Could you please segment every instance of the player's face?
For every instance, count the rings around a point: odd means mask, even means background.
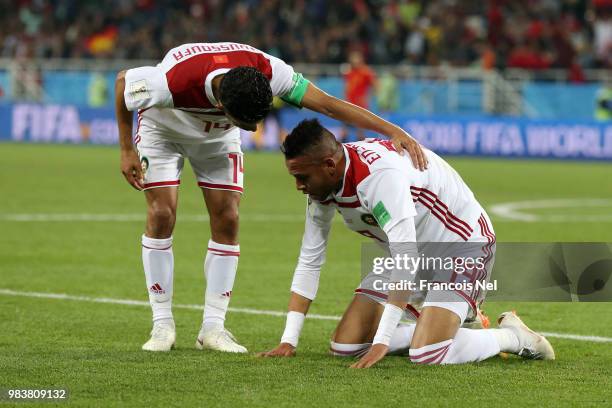
[[[335,176],[336,170],[336,164],[332,158],[317,160],[307,156],[304,156],[286,160],[286,165],[289,172],[295,179],[296,183],[296,188],[303,193],[309,195],[316,200],[322,201],[335,190],[336,184],[336,180]]]
[[[256,131],[257,127],[257,123],[250,123],[239,120],[230,115],[227,111],[225,111],[225,115],[232,124],[242,129],[249,131]]]

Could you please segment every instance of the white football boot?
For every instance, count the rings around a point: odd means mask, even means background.
[[[207,349],[224,352],[239,353],[246,353],[247,349],[238,343],[236,339],[227,329],[220,327],[221,328],[211,330],[201,331],[198,335],[197,340],[195,344],[196,348],[200,350]]]
[[[168,323],[159,323],[154,325],[151,334],[151,338],[142,346],[142,350],[149,351],[158,351],[165,352],[169,351],[175,346],[176,336],[175,325]]]
[[[503,312],[498,319],[498,324],[500,328],[506,328],[512,330],[519,340],[519,350],[518,355],[526,359],[547,360],[555,360],[555,354],[553,348],[547,339],[543,336],[529,329],[514,312]]]

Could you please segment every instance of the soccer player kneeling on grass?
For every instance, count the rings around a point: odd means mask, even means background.
[[[144,191],[147,207],[147,221],[142,241],[142,257],[153,320],[152,336],[141,348],[148,351],[169,351],[175,345],[176,333],[172,309],[174,267],[173,236],[177,210],[180,179],[185,159],[189,160],[201,188],[210,219],[211,238],[208,243],[204,264],[206,282],[203,321],[195,343],[196,348],[241,353],[248,352],[225,327],[225,320],[237,270],[240,251],[238,235],[238,215],[243,187],[243,158],[239,128],[253,132],[271,109],[273,96],[278,96],[289,104],[314,110],[355,126],[383,133],[391,138],[398,148],[405,148],[419,166],[426,167],[426,161],[418,143],[400,128],[365,110],[326,94],[283,61],[245,44],[229,43],[189,43],[171,49],[157,66],[139,67],[120,72],[117,77],[115,103],[121,151],[121,170],[125,178],[135,189]],[[138,111],[137,129],[132,139],[133,111]]]
[[[307,120],[299,124],[286,139],[282,147],[289,173],[295,177],[297,189],[309,196],[305,228],[299,260],[294,274],[285,331],[278,346],[260,356],[294,356],[306,313],[317,292],[320,270],[324,260],[333,215],[337,211],[341,214],[347,227],[374,240],[394,259],[417,259],[425,247],[432,245],[451,259],[469,256],[481,261],[468,273],[435,271],[429,282],[463,283],[455,289],[444,288],[416,290],[414,285],[423,270],[402,270],[397,266],[383,273],[371,273],[363,279],[332,337],[330,353],[340,356],[358,356],[362,358],[352,366],[356,368],[369,368],[388,354],[407,350],[411,361],[420,364],[457,364],[484,360],[501,352],[507,352],[534,359],[554,359],[554,352],[549,342],[542,336],[532,331],[512,312],[503,313],[498,320],[499,328],[478,330],[460,327],[467,321],[474,318],[485,293],[476,282],[488,282],[495,250],[495,236],[488,216],[460,176],[443,160],[431,151],[425,151],[430,166],[424,172],[416,171],[406,156],[399,155],[388,141],[373,139],[355,143],[341,144],[317,120]],[[412,314],[417,324],[399,323],[405,313]]]

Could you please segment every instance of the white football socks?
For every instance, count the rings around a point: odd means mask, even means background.
[[[400,323],[397,327],[392,336],[389,343],[389,354],[398,353],[405,351],[409,348],[414,332],[416,324],[412,323],[413,324]]]
[[[518,353],[520,347],[519,340],[515,333],[511,329],[505,328],[498,329],[492,329],[490,330],[495,337],[499,346],[501,352],[505,352],[514,353]]]
[[[500,347],[496,339],[491,330],[485,329],[474,329],[460,328],[454,338],[446,356],[442,362],[444,364],[458,364],[470,362],[475,362],[484,360],[496,355],[500,352]]]
[[[413,363],[422,364],[458,364],[481,361],[496,355],[501,351],[516,352],[518,347],[518,339],[509,329],[472,329],[460,328],[454,338],[419,348],[410,348],[409,353],[410,359]],[[397,328],[393,335],[389,344],[389,354],[400,352],[405,350],[410,346],[416,325],[401,323]],[[359,357],[366,353],[371,344],[342,344],[331,341],[330,351],[332,355]]]
[[[496,355],[500,352],[500,347],[497,339],[493,332],[496,330],[482,329],[474,329],[460,328],[454,338],[437,343],[428,345],[417,349],[411,348],[409,352],[411,361],[418,364],[458,364],[481,361]]]
[[[372,343],[353,344],[339,343],[332,341],[330,343],[330,354],[341,357],[360,357],[364,355],[369,349]]]
[[[174,262],[172,248],[172,237],[164,239],[156,239],[147,237],[143,234],[142,239],[142,258],[146,281],[153,318],[154,324],[161,323],[173,324],[172,306],[173,286],[173,272]]]
[[[205,331],[215,329],[223,328],[225,319],[236,274],[240,252],[240,245],[228,245],[220,244],[210,240],[208,246],[208,250],[204,264],[204,270],[207,283],[205,294],[205,299],[202,330]]]
[[[409,348],[416,324],[409,324],[399,323],[390,340],[389,347],[389,354],[406,352],[405,351]],[[363,355],[368,351],[372,344],[372,343],[351,344],[345,343],[338,343],[331,340],[330,347],[330,353],[335,356],[354,357],[359,357]]]

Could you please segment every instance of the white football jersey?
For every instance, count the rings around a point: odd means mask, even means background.
[[[368,237],[387,249],[390,242],[488,242],[494,234],[491,226],[482,224],[488,217],[472,192],[454,169],[435,153],[424,148],[429,164],[425,172],[415,169],[409,156],[398,154],[389,140],[368,139],[363,142],[342,144],[346,163],[342,185],[339,191],[320,201],[309,199],[301,251],[291,290],[312,300],[317,288],[314,282],[318,280],[319,269],[324,262],[328,236],[334,214],[338,211],[349,229]],[[483,227],[488,232],[483,235]]]
[[[299,104],[305,84],[304,79],[301,75],[294,72],[293,68],[281,60],[248,45],[235,43],[192,43],[181,45],[169,51],[158,66],[129,69],[126,73],[124,97],[127,108],[131,111],[138,111],[140,121],[142,116],[155,124],[147,132],[165,136],[173,140],[188,143],[239,140],[239,132],[227,119],[223,111],[216,108],[217,102],[213,94],[211,85],[214,78],[236,67],[245,66],[256,68],[269,79],[273,95],[280,96],[289,103]]]

